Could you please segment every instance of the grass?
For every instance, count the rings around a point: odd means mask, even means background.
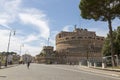
[[[118,67],[106,67],[109,68],[116,69],[120,69],[120,66],[116,66]]]

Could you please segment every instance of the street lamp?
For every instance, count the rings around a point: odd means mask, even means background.
[[[7,50],[6,56],[5,65],[7,68],[7,61],[9,49],[10,43],[10,41],[12,33],[13,32],[15,36],[15,30],[13,30],[10,28],[6,26],[0,24],[0,26],[7,28],[9,31],[10,29],[9,38]]]
[[[48,38],[48,45],[49,47],[49,42],[50,38]]]
[[[15,34],[15,30],[10,30],[9,37],[8,45],[7,49],[6,58],[5,65],[7,68],[7,63],[8,55],[10,44],[10,43],[12,32],[14,36]]]
[[[24,44],[21,44],[20,47],[20,53],[19,56],[20,54],[19,60],[21,64],[22,54],[21,56],[22,48],[23,46],[24,48]]]
[[[21,56],[22,48],[23,46],[24,48],[24,44],[21,44],[20,47],[20,54]]]

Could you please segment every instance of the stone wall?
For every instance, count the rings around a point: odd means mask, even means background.
[[[63,53],[70,54],[72,55],[67,55],[67,57],[74,57],[76,53],[77,54],[78,54],[79,59],[84,58],[82,57],[84,56],[85,57],[87,58],[85,59],[96,60],[100,59],[102,58],[102,54],[101,52],[104,40],[104,37],[98,36],[96,36],[95,32],[91,31],[89,31],[86,29],[74,28],[76,29],[72,32],[68,32],[62,31],[58,34],[57,33],[56,40],[56,52],[61,55]],[[81,53],[83,55],[83,56],[82,55],[81,57]],[[73,58],[72,59],[73,61]]]

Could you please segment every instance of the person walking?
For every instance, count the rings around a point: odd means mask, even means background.
[[[25,61],[28,69],[29,69],[31,61],[31,57],[27,56],[26,55]]]
[[[30,60],[28,63],[27,61],[27,68],[29,69],[30,64]]]
[[[26,59],[27,65],[28,70],[29,69],[31,61],[30,57],[27,57]]]
[[[0,68],[1,70],[2,61],[0,56]]]

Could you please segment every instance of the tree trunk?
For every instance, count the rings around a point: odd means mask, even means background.
[[[109,27],[108,25],[109,28],[110,40],[111,51],[112,61],[112,67],[115,67],[116,66],[114,54],[115,51],[114,50],[113,37],[112,25],[110,24],[112,24],[111,19],[108,19],[108,23]]]

